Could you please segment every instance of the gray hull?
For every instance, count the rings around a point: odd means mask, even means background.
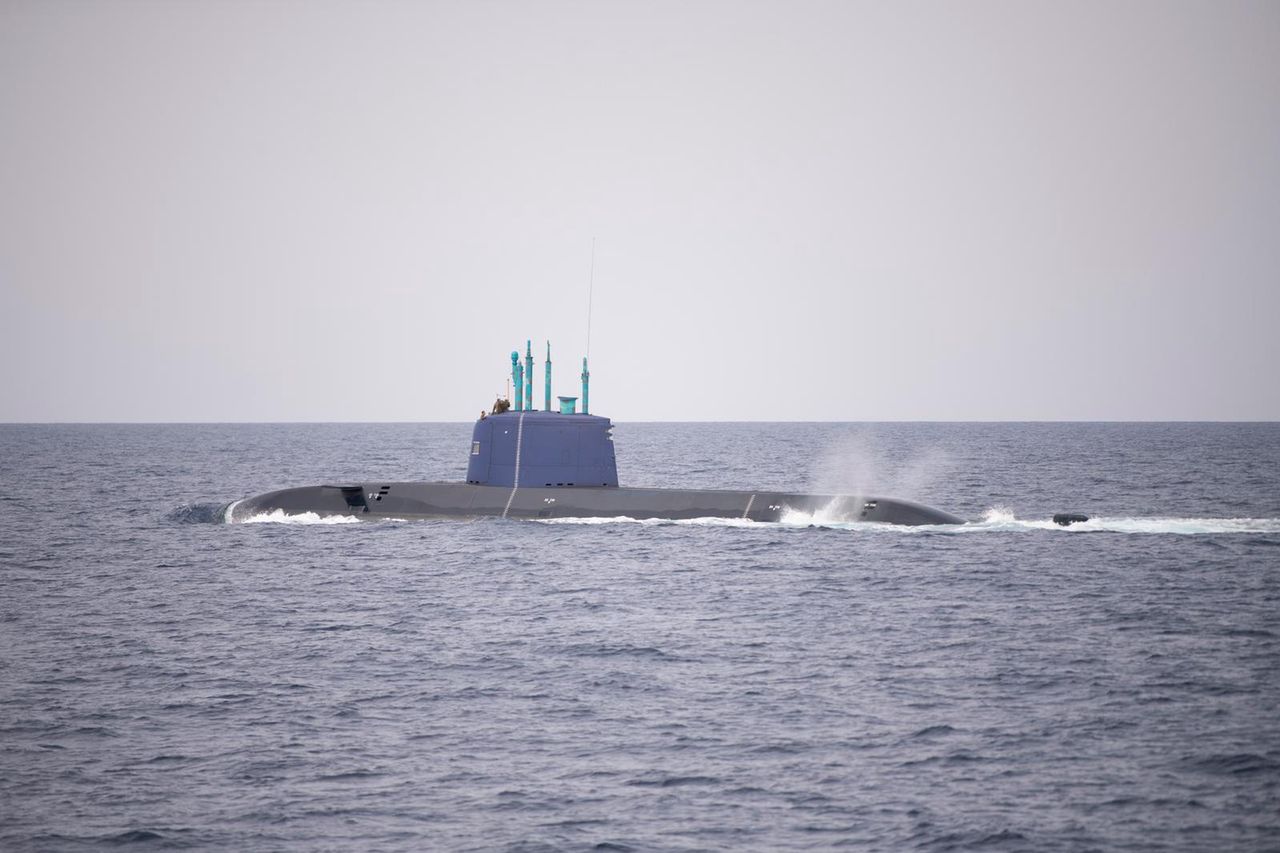
[[[787,513],[819,514],[821,522],[874,522],[906,525],[961,524],[963,519],[928,506],[891,498],[716,490],[652,489],[615,487],[521,487],[491,486],[460,483],[376,483],[315,486],[274,491],[241,501],[230,507],[230,521],[241,521],[254,516],[280,511],[288,515],[315,513],[321,516],[352,516],[365,520],[500,516],[519,519],[627,517],[641,519],[739,518],[767,522],[781,521]]]

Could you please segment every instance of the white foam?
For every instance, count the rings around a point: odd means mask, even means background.
[[[910,526],[848,520],[847,499],[837,498],[813,512],[785,508],[778,522],[763,522],[742,518],[703,517],[688,519],[638,518],[628,516],[547,518],[534,520],[544,524],[595,525],[630,524],[645,526],[673,525],[695,527],[756,528],[798,528],[819,527],[836,530],[908,534],[923,533],[1041,532],[1200,535],[1247,533],[1260,534],[1280,534],[1280,518],[1118,517],[1098,516],[1066,526],[1057,525],[1050,519],[1019,519],[1009,507],[997,505],[985,511],[981,520],[957,525]],[[360,523],[362,519],[348,515],[320,515],[314,512],[291,514],[279,509],[239,519],[234,519],[234,511],[241,500],[227,506],[224,516],[225,523],[269,523],[303,525],[332,525]],[[406,522],[397,518],[379,518],[378,521]]]
[[[981,520],[962,524],[913,526],[847,520],[847,512],[840,511],[841,501],[837,500],[813,512],[785,509],[779,522],[760,522],[747,519],[713,517],[677,520],[623,516],[537,519],[540,523],[582,525],[637,524],[646,526],[671,525],[706,527],[777,528],[795,529],[814,526],[828,529],[873,533],[919,534],[924,533],[969,534],[997,532],[1044,532],[1067,533],[1105,532],[1109,533],[1194,535],[1243,533],[1266,534],[1280,533],[1280,518],[1099,517],[1065,526],[1054,523],[1051,518],[1030,520],[1017,518],[1011,509],[1001,506],[989,508]]]
[[[1099,516],[1065,526],[1058,525],[1050,519],[1025,520],[1017,518],[1013,512],[1004,507],[993,507],[987,511],[981,521],[951,528],[963,532],[1004,531],[1052,531],[1070,533],[1103,532],[1135,534],[1160,534],[1193,535],[1247,533],[1280,533],[1280,518],[1243,518]]]
[[[843,496],[836,496],[825,505],[810,512],[784,506],[778,523],[785,526],[851,527],[855,525],[859,527],[867,527],[868,523],[856,521],[850,518],[850,507],[861,507],[862,499]]]
[[[276,509],[268,513],[259,513],[237,521],[236,523],[250,524],[257,523],[273,523],[307,525],[330,525],[360,523],[360,519],[353,516],[322,516],[314,512],[305,512],[297,514],[288,514],[282,509]],[[228,521],[231,513],[228,511]]]
[[[1002,505],[996,505],[986,510],[983,517],[982,522],[992,524],[1008,523],[1016,521],[1016,519],[1014,511]]]

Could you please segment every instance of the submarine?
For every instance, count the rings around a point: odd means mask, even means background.
[[[515,401],[501,398],[473,424],[465,482],[395,482],[380,480],[285,488],[235,502],[226,509],[227,522],[238,522],[263,514],[353,516],[360,520],[498,517],[514,519],[599,518],[665,519],[723,518],[777,523],[790,513],[818,514],[832,522],[865,522],[901,525],[955,525],[965,520],[946,512],[907,500],[877,496],[797,493],[767,490],[721,490],[623,487],[619,484],[610,418],[589,413],[589,368],[584,357],[581,375],[581,412],[577,410],[578,397],[558,397],[556,410],[552,409],[550,343],[546,355],[544,404],[541,410],[533,408],[533,356],[529,340],[523,365],[518,351],[511,352],[511,374]]]

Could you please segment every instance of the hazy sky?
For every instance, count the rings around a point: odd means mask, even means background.
[[[592,336],[593,411],[621,420],[1280,419],[1280,3],[1274,2],[506,2],[0,2],[0,420],[470,420],[502,390],[512,348],[534,338],[541,400],[541,342],[552,339],[557,394],[574,394],[585,341],[591,241],[597,239]]]

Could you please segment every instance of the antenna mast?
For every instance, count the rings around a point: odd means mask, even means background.
[[[589,284],[588,309],[586,347],[586,356],[589,360],[590,351],[591,333],[592,302],[594,273],[595,237],[592,238]]]

